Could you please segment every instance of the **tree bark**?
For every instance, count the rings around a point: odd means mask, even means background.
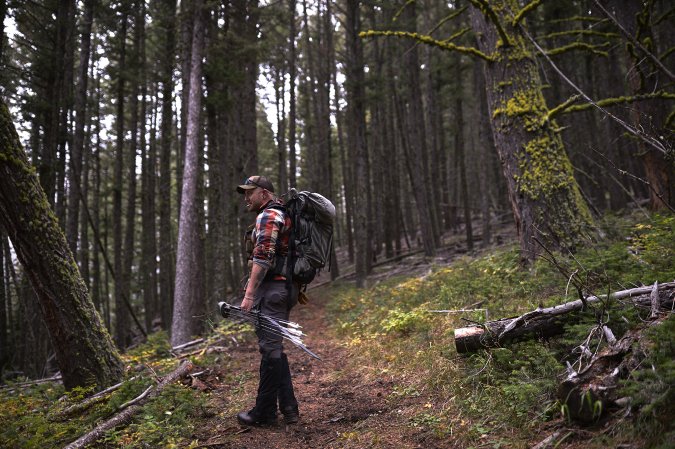
[[[467,176],[466,145],[464,135],[465,131],[464,126],[464,111],[462,93],[462,89],[458,87],[455,100],[455,120],[456,124],[455,143],[455,148],[459,173],[459,193],[462,205],[467,247],[468,251],[473,251],[473,234],[471,210],[471,206],[469,197]],[[461,64],[456,64],[455,78],[458,83],[462,83],[462,75]]]
[[[0,225],[0,367],[5,367],[11,351],[8,338],[9,336],[8,327],[9,321],[7,312],[11,307],[7,293],[8,289],[4,280],[8,277],[5,274],[5,259],[11,259],[10,254],[4,255],[4,241],[6,237],[4,234],[4,228]],[[0,20],[4,17],[1,13],[0,15]]]
[[[67,389],[94,384],[101,388],[110,385],[121,379],[123,366],[118,354],[90,299],[64,235],[57,223],[46,196],[20,144],[18,136],[11,121],[7,106],[0,100],[0,211],[0,221],[9,234],[17,255],[30,279],[39,301],[42,314],[50,333],[64,384]]]
[[[420,85],[420,75],[418,51],[416,43],[400,46],[403,53],[403,69],[402,82],[403,92],[399,93],[399,115],[401,134],[410,179],[420,224],[420,236],[426,256],[430,257],[435,254],[435,249],[438,238],[435,232],[431,198],[429,182],[428,156],[424,118]],[[403,14],[407,24],[412,30],[416,30],[416,17],[414,3],[405,7]]]
[[[115,313],[115,342],[122,351],[130,342],[130,316],[124,301],[125,293],[123,278],[123,268],[122,203],[124,152],[125,116],[124,112],[126,56],[127,12],[124,8],[120,25],[119,44],[119,56],[118,67],[116,116],[116,142],[114,176],[113,203],[113,230]]]
[[[88,79],[88,72],[91,43],[91,33],[93,21],[94,5],[94,0],[86,0],[84,4],[84,13],[82,23],[82,34],[78,70],[78,83],[76,87],[75,106],[76,121],[75,126],[74,144],[70,156],[69,184],[68,199],[67,231],[66,236],[73,254],[77,254],[78,228],[80,217],[79,211],[82,194],[83,179],[82,174],[82,163],[84,147],[84,139],[86,119],[86,106]]]
[[[199,154],[200,114],[201,110],[202,56],[204,44],[204,8],[202,0],[194,3],[194,19],[189,86],[190,95],[187,110],[188,114],[183,177],[182,202],[180,216],[176,268],[176,279],[171,341],[174,346],[188,341],[203,332],[203,317],[204,309],[203,298],[199,297],[198,274],[200,255],[198,251],[200,234],[198,214],[203,214],[203,205],[198,204]]]
[[[297,32],[296,27],[296,0],[288,0],[289,16],[289,58],[288,62],[289,66],[289,122],[288,126],[289,134],[288,136],[289,148],[288,156],[289,160],[289,174],[288,178],[290,187],[294,189],[297,185],[296,173],[297,169],[296,154],[296,120],[297,116],[296,107],[296,80],[297,76],[296,39]]]
[[[152,123],[150,131],[150,143],[146,146],[147,95],[146,43],[145,24],[145,3],[141,3],[139,15],[142,19],[139,23],[140,68],[141,100],[140,119],[139,123],[141,170],[142,193],[141,206],[142,213],[141,220],[142,234],[140,268],[140,279],[143,296],[145,327],[148,333],[153,331],[155,320],[159,318],[159,308],[157,302],[157,255],[156,216],[156,114],[152,112]]]
[[[172,104],[173,90],[173,56],[175,52],[175,30],[176,0],[169,0],[164,2],[159,21],[165,30],[162,65],[160,74],[162,87],[162,107],[160,130],[159,179],[159,252],[160,256],[159,265],[159,301],[161,313],[161,324],[164,329],[171,329],[173,310],[175,273],[174,234],[172,229],[171,186],[171,147],[173,139],[172,131],[173,127],[173,108]]]
[[[560,131],[555,123],[547,119],[548,110],[542,92],[542,84],[533,55],[526,45],[521,29],[513,27],[509,18],[504,15],[516,3],[509,0],[501,0],[489,4],[509,42],[503,42],[495,27],[483,13],[475,8],[471,9],[472,26],[478,34],[478,48],[491,59],[486,63],[487,95],[492,121],[492,130],[496,147],[500,157],[520,241],[521,257],[525,262],[535,259],[535,237],[553,247],[573,249],[578,245],[592,223],[590,213],[573,176],[573,170],[560,136]]]
[[[368,204],[370,193],[367,165],[368,153],[366,138],[364,68],[362,43],[358,35],[360,28],[360,0],[347,0],[345,19],[347,52],[346,71],[346,89],[347,93],[349,121],[348,136],[348,146],[353,149],[355,157],[355,166],[353,184],[353,192],[358,193],[355,197],[354,220],[356,280],[357,287],[364,288],[369,267],[370,243],[368,239]]]
[[[136,207],[137,189],[137,178],[136,173],[138,149],[139,123],[139,104],[140,74],[139,70],[140,64],[140,43],[144,25],[144,8],[137,4],[137,10],[134,14],[133,39],[133,44],[128,72],[129,87],[131,95],[129,103],[129,130],[130,138],[127,150],[125,167],[127,171],[126,180],[126,205],[124,209],[125,220],[124,235],[122,250],[122,271],[116,271],[116,276],[121,277],[121,282],[124,299],[131,315],[136,315],[131,309],[132,291],[132,270],[134,263],[135,249],[134,247],[137,211]],[[125,345],[130,345],[132,333],[129,326]]]

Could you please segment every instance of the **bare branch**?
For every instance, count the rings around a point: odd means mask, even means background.
[[[135,404],[129,406],[118,414],[106,421],[100,424],[95,428],[75,441],[66,446],[66,449],[79,449],[91,444],[103,435],[107,431],[112,429],[122,424],[128,423],[134,415],[141,410],[141,404]],[[151,391],[146,390],[143,398],[137,398],[138,401],[145,402],[146,399],[151,399],[159,395],[166,386],[174,382],[187,375],[195,366],[189,361],[183,361],[174,371],[167,375],[157,387]]]
[[[439,23],[434,26],[434,27],[426,34],[431,35],[444,24],[449,21],[453,19],[463,13],[468,7],[469,6],[465,6],[456,11],[453,12],[445,17],[439,21]]]
[[[573,103],[577,101],[580,97],[580,95],[572,95],[572,96],[559,105],[550,110],[549,111],[546,116],[546,121],[550,121],[553,117],[560,113],[568,110]]]
[[[359,33],[360,38],[383,36],[391,36],[412,39],[425,44],[439,47],[445,50],[457,51],[461,53],[467,54],[478,57],[487,61],[493,61],[494,59],[473,47],[468,47],[458,46],[448,42],[437,40],[430,36],[411,32],[401,31],[379,31],[371,30]]]
[[[572,30],[567,30],[555,32],[540,36],[537,37],[540,39],[550,39],[558,37],[571,36],[579,37],[580,36],[594,36],[601,37],[609,39],[619,37],[618,33],[606,32],[602,32],[591,29],[574,29]]]
[[[655,93],[641,94],[631,96],[625,96],[612,98],[608,98],[596,101],[595,104],[601,107],[611,106],[621,104],[626,104],[651,99],[667,99],[671,100],[675,99],[675,94],[663,91],[653,92]],[[560,105],[550,110],[546,118],[550,120],[554,116],[560,113],[576,112],[590,109],[596,105],[587,103],[576,105],[572,104],[581,96],[577,95],[574,95]]]
[[[587,101],[603,113],[617,122],[625,129],[642,140],[646,143],[665,155],[667,155],[668,151],[663,143],[639,130],[604,109],[594,101],[586,94],[563,73],[551,59],[542,48],[521,25],[520,29],[523,35],[531,41],[535,47],[544,57],[563,80],[575,90]]]
[[[559,55],[565,53],[569,51],[578,50],[583,50],[590,51],[591,53],[606,57],[608,57],[608,53],[597,49],[606,47],[610,44],[607,42],[601,44],[595,45],[582,42],[573,42],[569,44],[561,47],[548,50],[545,51],[548,56],[554,56]]]
[[[512,23],[514,26],[520,23],[525,17],[529,13],[537,8],[541,4],[541,0],[533,0],[519,11],[514,18]]]
[[[594,0],[595,4],[602,13],[617,27],[627,40],[629,40],[634,46],[638,48],[659,68],[673,81],[675,81],[675,75],[667,68],[663,64],[658,58],[649,51],[633,36],[626,30],[610,12],[606,10],[598,0]]]
[[[143,400],[150,392],[154,387],[155,386],[151,385],[140,395],[137,397],[121,405],[118,410],[122,410]]]
[[[597,150],[592,148],[596,153],[600,155],[612,165],[621,175],[626,175],[643,183],[649,187],[649,188],[663,203],[667,207],[673,212],[675,212],[675,208],[668,203],[663,196],[663,194],[655,189],[650,182],[635,175],[625,170],[619,168],[614,164],[615,163],[602,153]]]

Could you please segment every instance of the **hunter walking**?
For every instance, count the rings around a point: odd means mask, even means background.
[[[263,314],[278,320],[288,320],[290,311],[297,301],[297,290],[292,282],[287,278],[289,259],[289,240],[291,232],[291,221],[283,205],[275,196],[273,184],[264,176],[251,176],[236,190],[243,195],[247,211],[257,213],[256,221],[248,240],[250,274],[241,306],[244,311],[257,310]],[[299,419],[298,404],[295,396],[287,357],[283,350],[282,337],[259,327],[256,330],[261,357],[260,368],[260,377],[255,406],[247,412],[240,412],[237,416],[239,422],[244,425],[274,424],[277,419],[277,402],[287,424],[297,423]]]

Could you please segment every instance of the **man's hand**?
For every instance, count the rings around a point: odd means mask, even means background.
[[[241,304],[241,309],[247,312],[249,312],[252,308],[254,303],[254,299],[250,297],[246,296],[245,296]]]

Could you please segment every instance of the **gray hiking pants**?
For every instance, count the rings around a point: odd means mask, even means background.
[[[287,285],[285,281],[264,281],[258,290],[256,300],[259,305],[261,313],[277,320],[279,319],[288,321],[291,308],[297,303],[297,291],[295,287],[289,296],[287,289]],[[258,337],[259,350],[263,358],[280,358],[283,351],[282,337],[271,332],[267,329],[261,328],[256,328],[256,333]]]

